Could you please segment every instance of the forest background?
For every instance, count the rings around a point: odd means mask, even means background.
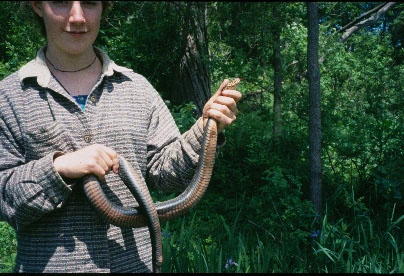
[[[239,89],[242,93],[237,121],[226,130],[227,141],[218,156],[209,188],[201,202],[186,216],[163,224],[164,252],[163,272],[366,272],[387,273],[404,272],[404,243],[402,233],[404,182],[404,101],[403,92],[404,78],[400,77],[404,70],[404,4],[374,2],[173,2],[114,1],[113,7],[102,26],[96,45],[107,51],[116,63],[130,68],[146,77],[163,96],[182,132],[194,123],[204,102],[225,78],[241,77]],[[0,39],[0,80],[33,58],[45,41],[31,20],[31,12],[21,8],[21,2],[1,2],[0,3],[2,28]],[[0,269],[4,272],[12,271],[16,247],[15,232],[3,221],[0,225]],[[176,196],[152,193],[156,199],[162,200]],[[317,157],[312,145],[319,145]],[[317,59],[310,59],[310,51]],[[318,74],[310,72],[318,67]]]

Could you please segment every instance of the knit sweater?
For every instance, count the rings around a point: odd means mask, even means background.
[[[157,92],[145,78],[129,69],[116,65],[101,49],[95,48],[103,63],[102,75],[89,94],[84,111],[51,74],[46,65],[43,48],[38,51],[36,58],[0,82],[0,220],[7,221],[16,231],[18,245],[15,272],[152,272],[151,244],[148,228],[125,229],[108,224],[98,217],[86,199],[79,179],[67,179],[58,174],[53,165],[54,154],[71,152],[95,143],[102,144],[112,148],[142,174],[150,188],[170,192],[183,190],[191,181],[199,156],[203,133],[198,121],[185,133],[181,135],[167,107]],[[114,204],[131,207],[138,205],[117,174],[109,173],[102,184],[105,193]]]

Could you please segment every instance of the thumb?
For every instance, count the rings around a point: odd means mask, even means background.
[[[222,92],[225,88],[229,82],[228,78],[227,80],[226,78],[222,83],[219,88],[211,98],[211,101],[217,100],[215,99],[220,96]]]
[[[210,98],[206,103],[203,110],[203,114],[202,115],[204,119],[208,118],[207,110],[212,103],[219,97],[226,86],[229,82],[228,78],[227,80],[226,78],[222,83],[219,88]]]

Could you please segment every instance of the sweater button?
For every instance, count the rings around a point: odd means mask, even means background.
[[[84,137],[84,141],[88,143],[92,142],[91,141],[91,135],[85,135]]]
[[[96,97],[94,95],[90,97],[90,101],[94,104],[96,103]]]

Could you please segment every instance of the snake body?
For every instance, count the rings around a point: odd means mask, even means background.
[[[139,170],[135,170],[122,156],[119,156],[119,176],[135,198],[139,205],[133,208],[119,206],[111,202],[106,196],[97,177],[90,175],[83,177],[83,185],[84,191],[90,203],[101,217],[107,222],[120,227],[134,228],[148,226],[152,243],[153,261],[153,272],[160,272],[163,260],[162,253],[162,239],[161,234],[160,221],[166,221],[175,218],[184,214],[197,204],[207,189],[213,170],[215,159],[217,136],[217,126],[215,120],[209,118],[205,127],[201,152],[195,174],[191,182],[181,194],[173,199],[163,202],[153,203],[153,202],[146,184]],[[235,89],[241,79],[237,78],[228,83],[224,89]]]

